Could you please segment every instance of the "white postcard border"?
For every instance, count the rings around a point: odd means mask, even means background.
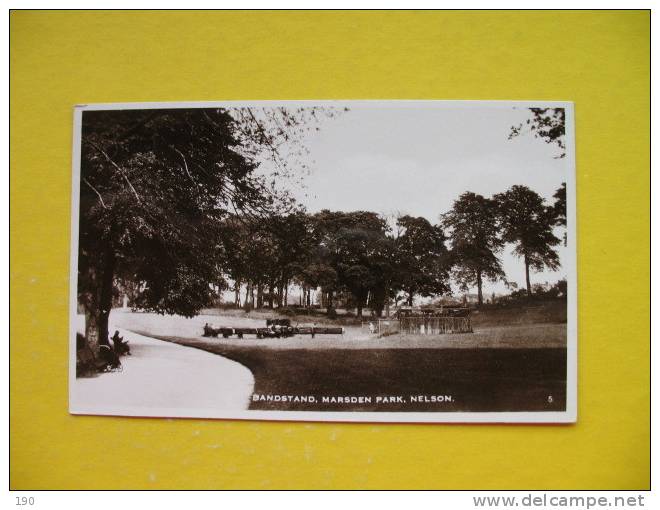
[[[74,107],[72,169],[70,283],[69,310],[69,413],[76,415],[91,415],[145,417],[290,421],[393,423],[527,423],[568,424],[577,422],[577,243],[575,130],[574,103],[566,101],[469,100],[424,100],[404,99],[362,100],[292,100],[143,102],[78,104]],[[211,411],[207,409],[148,407],[114,407],[110,406],[88,407],[80,406],[73,402],[74,385],[76,378],[76,341],[80,179],[82,112],[95,110],[213,108],[248,106],[366,106],[384,108],[408,107],[418,105],[425,108],[453,105],[468,108],[484,107],[511,108],[547,107],[564,108],[566,113],[565,123],[566,155],[571,168],[566,178],[568,259],[565,265],[567,276],[567,358],[566,411],[506,412],[472,412],[430,411],[426,412],[390,411],[367,412],[353,411],[291,411],[223,410]]]

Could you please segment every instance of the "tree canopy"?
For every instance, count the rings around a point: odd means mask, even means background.
[[[554,216],[556,224],[562,226],[566,226],[566,183],[562,183],[560,187],[556,191],[553,196],[555,200],[552,206],[552,212]]]
[[[82,120],[78,299],[86,311],[86,335],[92,344],[105,341],[115,279],[126,279],[138,282],[140,289],[138,305],[147,310],[191,316],[212,302],[214,291],[210,283],[223,282],[223,268],[231,267],[237,277],[238,264],[221,240],[231,237],[236,218],[252,220],[289,214],[295,209],[292,199],[256,170],[262,156],[258,149],[265,146],[272,152],[281,141],[290,141],[305,122],[296,112],[277,111],[275,117],[269,119],[244,108],[239,114],[218,108],[85,111]],[[283,126],[271,127],[285,116]]]
[[[437,296],[450,293],[451,289],[449,285],[449,265],[448,251],[445,246],[445,235],[440,225],[432,225],[426,218],[406,215],[397,218],[397,226],[399,233],[395,240],[396,258],[396,285],[408,294],[408,304],[412,306],[415,294],[426,297]]]
[[[532,292],[529,273],[530,267],[540,272],[545,266],[554,271],[559,267],[560,263],[558,254],[554,248],[560,241],[553,233],[555,218],[552,208],[546,206],[542,197],[525,186],[515,185],[504,193],[496,194],[494,198],[498,205],[498,215],[504,241],[515,245],[514,252],[524,259],[527,291],[530,296]]]
[[[493,281],[505,278],[497,253],[503,246],[503,242],[499,235],[500,231],[499,225],[496,220],[498,208],[497,203],[493,200],[471,192],[465,192],[453,204],[452,209],[442,216],[443,225],[448,229],[451,243],[451,257],[454,277],[464,291],[471,286],[477,286],[479,304],[483,304],[483,295],[482,288],[484,278]]]
[[[315,223],[321,248],[327,263],[336,273],[338,286],[345,287],[351,294],[360,317],[370,293],[378,294],[380,300],[384,303],[384,294],[388,292],[387,286],[392,277],[391,252],[391,239],[387,237],[388,227],[386,221],[377,214],[369,211],[335,212],[325,210],[315,215]]]

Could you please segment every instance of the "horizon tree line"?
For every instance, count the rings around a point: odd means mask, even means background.
[[[287,306],[289,286],[296,285],[301,289],[303,306],[311,306],[311,292],[320,289],[323,303],[331,311],[337,293],[345,294],[359,317],[367,304],[379,317],[388,301],[405,302],[411,307],[416,296],[431,297],[451,295],[452,279],[465,291],[476,286],[478,306],[483,304],[483,282],[507,281],[499,256],[506,244],[511,244],[525,266],[527,296],[533,293],[530,270],[559,269],[559,257],[554,247],[562,242],[552,233],[555,227],[565,225],[565,184],[555,194],[553,203],[549,204],[538,194],[525,186],[517,185],[490,198],[470,192],[461,193],[448,212],[441,215],[439,223],[434,225],[422,216],[398,215],[392,228],[386,218],[369,211],[322,211],[312,214],[301,211],[258,221],[235,217],[227,220],[231,226],[223,247],[228,264],[225,278],[217,289],[233,288],[235,306],[280,308]],[[241,299],[241,289],[245,290],[245,297]]]

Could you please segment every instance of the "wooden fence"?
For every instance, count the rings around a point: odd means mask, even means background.
[[[401,334],[426,335],[430,335],[456,333],[473,333],[470,317],[467,317],[401,317],[399,323],[399,330]]]

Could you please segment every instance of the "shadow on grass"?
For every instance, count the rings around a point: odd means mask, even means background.
[[[548,348],[402,349],[266,349],[255,347],[217,344],[184,338],[156,336],[140,333],[160,339],[218,354],[238,362],[250,369],[255,377],[254,394],[280,396],[314,396],[316,402],[251,401],[252,410],[359,411],[464,411],[481,412],[564,411],[566,395],[566,348]],[[370,397],[371,402],[354,403],[322,402],[323,397],[361,397]],[[404,401],[384,402],[376,398],[386,396],[400,397]],[[428,401],[434,396],[449,397],[435,402]],[[411,397],[427,397],[414,402]]]

